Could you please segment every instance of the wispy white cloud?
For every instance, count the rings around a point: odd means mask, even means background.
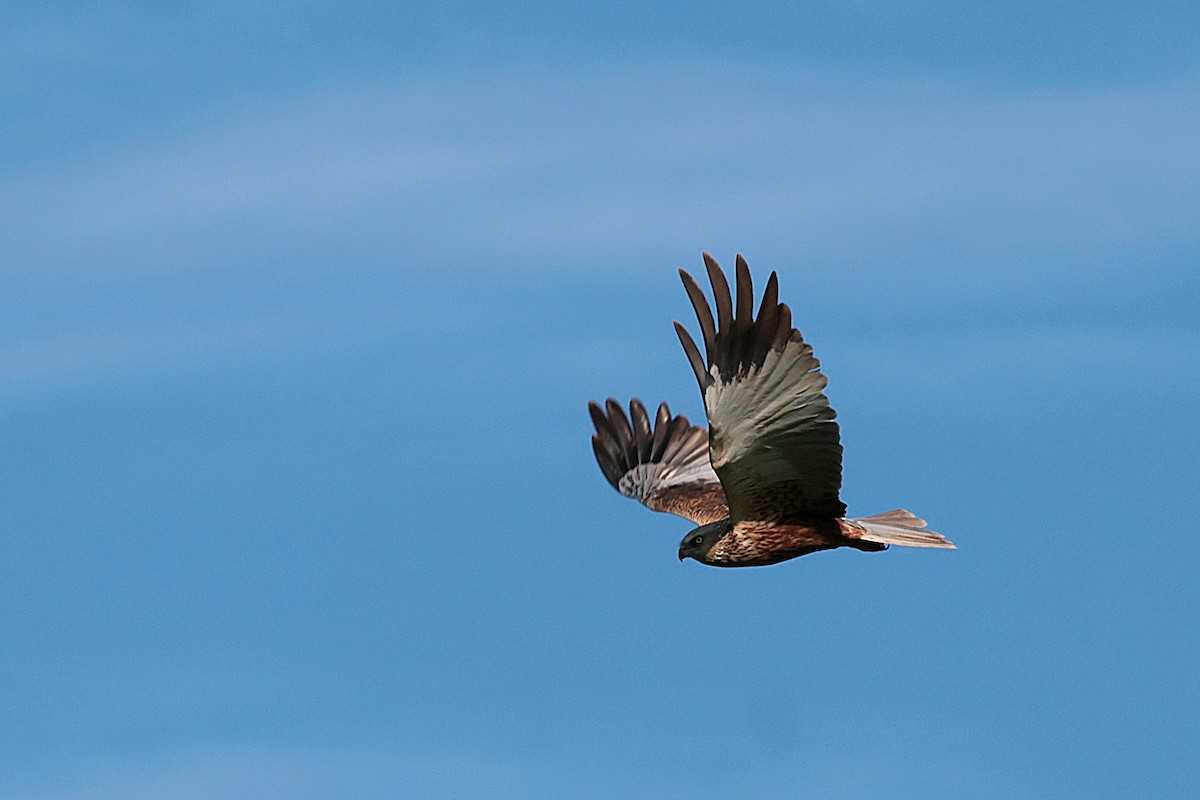
[[[709,65],[565,75],[515,75],[343,83],[263,104],[240,106],[180,136],[131,140],[114,150],[81,154],[50,167],[12,171],[0,184],[0,278],[36,287],[43,303],[79,284],[158,276],[129,294],[145,305],[175,280],[194,286],[215,269],[246,284],[284,280],[289,271],[319,272],[335,281],[359,271],[450,270],[481,277],[517,269],[539,272],[603,268],[630,277],[649,264],[669,265],[704,248],[720,253],[747,250],[755,264],[805,263],[807,270],[835,269],[838,282],[890,282],[945,299],[983,280],[993,295],[1045,289],[1048,258],[1161,242],[1193,247],[1200,238],[1194,186],[1200,183],[1200,97],[1192,83],[1090,93],[975,95],[960,87],[884,81],[805,71],[777,72]],[[232,315],[215,299],[186,318],[154,321],[119,304],[90,322],[63,315],[57,329],[0,330],[0,370],[9,389],[196,360],[206,353],[236,354],[312,339],[314,329],[351,329],[365,320],[363,308],[324,307],[317,323],[285,302]],[[1144,266],[1111,258],[1105,266],[1074,267],[1083,283],[1140,279]]]
[[[197,262],[246,261],[314,246],[424,256],[486,268],[491,263],[567,266],[563,257],[602,247],[630,253],[740,245],[773,254],[801,249],[811,257],[849,262],[941,250],[972,261],[1050,250],[1083,249],[1158,239],[1196,239],[1194,186],[1200,181],[1200,155],[1186,143],[1200,139],[1200,96],[1192,83],[1096,93],[980,96],[955,87],[860,81],[851,77],[691,66],[566,76],[504,76],[437,80],[405,79],[333,86],[261,107],[241,107],[195,131],[171,139],[138,141],[35,172],[13,174],[0,185],[0,210],[9,222],[1,236],[8,273],[135,273]]]
[[[0,336],[0,396],[48,386],[169,370],[183,366],[192,370],[209,363],[230,363],[252,358],[275,357],[299,347],[327,346],[350,338],[357,341],[412,326],[416,317],[396,311],[364,315],[361,311],[352,314],[270,313],[220,317],[209,319],[145,320],[111,319],[107,323],[40,334]]]
[[[1069,322],[1059,326],[1021,326],[952,337],[916,332],[900,337],[831,342],[824,350],[827,368],[837,372],[830,389],[831,396],[863,413],[871,410],[858,404],[863,396],[876,392],[887,395],[886,413],[901,419],[913,419],[931,413],[984,425],[992,421],[1044,413],[1038,409],[1050,404],[1125,403],[1136,397],[1155,401],[1174,393],[1185,392],[1192,378],[1188,368],[1200,350],[1200,331],[1127,325],[1099,326],[1074,325]]]
[[[662,787],[650,792],[638,790],[637,779],[594,755],[561,753],[555,758],[543,753],[526,753],[516,756],[480,749],[438,753],[413,753],[382,750],[245,748],[201,750],[158,759],[110,763],[68,778],[19,791],[0,792],[0,800],[146,800],[171,797],[176,800],[223,798],[230,800],[325,800],[329,798],[386,798],[405,797],[473,799],[552,796],[601,797],[617,795],[667,797],[695,796],[696,785],[688,780],[691,794],[673,790],[664,795]]]
[[[401,796],[446,797],[502,797],[525,793],[538,784],[532,765],[518,765],[489,761],[477,756],[410,758],[397,755],[344,752],[270,751],[214,751],[193,753],[149,763],[115,764],[52,785],[1,795],[6,800],[147,800],[151,798],[252,800],[299,800],[337,797],[380,798]]]
[[[0,793],[0,800],[159,800],[207,800],[218,797],[228,800],[296,800],[338,798],[445,798],[580,797],[697,798],[751,794],[758,797],[819,798],[859,796],[866,785],[890,785],[888,775],[905,756],[898,748],[877,747],[873,753],[854,756],[855,769],[844,755],[825,745],[826,752],[801,754],[764,744],[769,759],[757,747],[730,746],[738,757],[720,771],[695,769],[694,754],[675,755],[676,748],[648,748],[653,752],[619,757],[612,753],[583,750],[510,754],[483,748],[436,754],[343,749],[245,749],[203,750],[160,759],[118,763],[38,787]],[[961,763],[949,764],[935,758],[926,761],[928,772],[949,786],[964,783],[971,771]]]

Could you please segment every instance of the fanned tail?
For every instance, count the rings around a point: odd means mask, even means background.
[[[906,510],[898,509],[866,517],[846,520],[850,528],[847,534],[850,538],[881,544],[914,547],[956,549],[955,545],[946,539],[942,534],[924,529],[927,523]]]

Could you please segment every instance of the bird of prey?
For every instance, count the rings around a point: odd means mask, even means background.
[[[630,402],[628,417],[619,403],[611,398],[603,405],[588,403],[596,432],[591,440],[601,470],[613,488],[652,509],[685,517],[697,525],[681,542],[677,556],[720,567],[762,566],[841,546],[874,553],[895,545],[935,548],[955,548],[943,535],[925,529],[926,522],[901,509],[861,518],[848,518],[840,497],[842,449],[834,411],[823,391],[827,381],[812,350],[792,324],[790,307],[778,301],[778,277],[771,272],[756,316],[753,312],[754,296],[749,268],[740,254],[736,261],[736,305],[722,268],[706,253],[704,258],[716,309],[716,317],[697,281],[681,268],[681,277],[698,319],[705,355],[682,324],[675,322],[675,328],[701,389],[709,428],[692,424],[685,415],[673,416],[665,402],[659,406],[652,425],[645,406],[635,398]]]

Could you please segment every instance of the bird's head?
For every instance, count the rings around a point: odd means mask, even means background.
[[[684,537],[680,545],[678,553],[680,561],[689,557],[703,562],[712,547],[731,531],[732,525],[728,518],[717,522],[708,524],[695,528]]]

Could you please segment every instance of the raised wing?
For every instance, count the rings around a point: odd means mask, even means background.
[[[596,402],[589,402],[589,411],[597,433],[591,438],[595,455],[601,469],[611,485],[621,493],[637,500],[653,510],[671,513],[687,518],[700,525],[729,517],[721,484],[709,461],[707,430],[701,426],[693,426],[685,415],[672,416],[666,403],[659,405],[652,430],[645,406],[635,398],[630,403],[630,416],[626,416],[620,404],[610,397],[602,409]]]
[[[750,520],[776,521],[793,517],[843,517],[846,506],[839,500],[842,449],[836,415],[822,391],[827,382],[810,347],[792,325],[790,308],[778,302],[778,278],[772,271],[756,318],[753,314],[753,290],[748,266],[739,254],[736,264],[736,309],[726,277],[715,260],[704,254],[717,312],[715,319],[701,288],[686,271],[679,271],[697,315],[706,351],[704,358],[687,330],[677,321],[675,327],[700,385],[710,426],[710,458],[724,488],[733,521]]]

